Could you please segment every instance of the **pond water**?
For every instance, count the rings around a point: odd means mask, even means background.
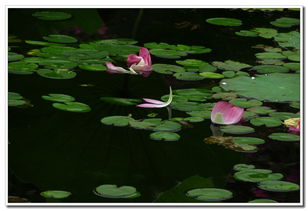
[[[270,199],[280,202],[299,202],[300,198],[298,187],[292,187],[300,183],[300,147],[299,136],[290,133],[282,121],[299,116],[299,38],[296,34],[299,30],[299,11],[286,9],[282,11],[229,9],[35,9],[9,9],[9,53],[9,62],[8,91],[19,93],[25,101],[9,101],[8,116],[8,134],[9,142],[8,163],[9,196],[17,196],[32,202],[128,202],[210,202],[187,192],[197,188],[216,188],[232,192],[232,196],[216,201],[245,203],[254,199]],[[245,108],[245,120],[235,124],[254,128],[253,133],[221,132],[222,127],[211,122],[210,115],[213,105],[219,101],[228,101],[244,97],[258,100],[250,105],[233,100],[233,104]],[[148,76],[125,74],[108,74],[102,66],[111,59],[114,65],[126,68],[127,54],[136,54],[143,45],[150,50],[154,71]],[[161,125],[162,131],[170,131],[181,136],[177,141],[165,141],[151,140],[150,135],[156,126],[137,123],[119,127],[102,123],[101,119],[112,116],[123,116],[138,120],[160,118],[158,126],[164,120],[171,120],[171,129]],[[292,182],[291,187],[274,191],[261,187],[262,181],[246,181],[233,169],[236,164],[254,165],[256,169],[272,170],[274,179],[263,179],[268,181],[277,180]],[[41,98],[49,94],[65,94],[74,97],[76,102],[84,103],[92,109],[84,112],[73,112],[57,109],[53,101]],[[132,197],[111,197],[95,188],[107,184],[135,187],[138,193]],[[136,107],[145,97],[160,100],[164,94],[163,102],[168,100],[169,86],[173,91],[173,100],[169,108],[148,108]],[[236,145],[231,137],[256,137],[265,141],[258,145]],[[206,20],[217,17],[235,18],[243,21],[239,26],[221,25]],[[44,197],[40,193],[49,190],[59,190],[71,192],[69,197],[55,200]],[[64,12],[73,15],[62,20],[43,20],[46,14],[36,14],[40,11]],[[58,49],[49,43],[63,43],[62,38],[47,35],[62,34],[78,38],[77,43],[61,44]],[[157,64],[168,64],[182,66],[180,73],[166,73],[166,67],[161,70]],[[268,178],[270,173],[254,171],[244,178]],[[235,33],[241,30],[250,30],[251,36],[240,36]],[[186,53],[194,50],[189,46],[204,46],[198,49],[206,53]],[[134,99],[129,106],[127,101],[116,102],[114,98],[127,98]],[[95,64],[96,71],[85,70],[90,67],[75,66]],[[283,17],[290,18],[277,23],[269,23]],[[272,133],[284,133],[277,138],[269,137]],[[34,45],[28,40],[45,42]],[[244,82],[254,76],[256,82]],[[89,50],[81,52],[73,51],[79,48]],[[63,49],[64,44],[76,49]],[[60,75],[69,69],[69,76]],[[128,38],[138,41],[122,40],[118,38]],[[156,45],[152,43],[168,43],[167,47],[162,44]],[[261,61],[267,66],[260,69]],[[213,71],[224,74],[210,75]],[[60,76],[68,79],[51,79]],[[228,64],[227,60],[240,62]],[[59,102],[62,109],[69,109]],[[127,47],[128,43],[139,47]],[[57,72],[49,75],[45,71]],[[176,49],[177,44],[185,45]],[[120,119],[112,123],[124,122]],[[270,117],[265,120],[257,117]],[[180,90],[195,88],[184,92]],[[98,44],[98,40],[106,41]],[[103,51],[107,54],[99,55]]]

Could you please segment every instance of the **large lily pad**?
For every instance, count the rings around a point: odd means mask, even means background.
[[[105,117],[101,119],[101,123],[105,124],[106,125],[110,125],[123,127],[124,126],[128,126],[130,121],[134,120],[134,119],[128,116],[108,116],[110,117]]]
[[[64,70],[59,69],[59,70],[40,69],[37,72],[40,76],[51,79],[70,79],[74,78],[77,74],[73,71],[69,71],[64,69]]]
[[[285,67],[285,66],[269,65],[257,65],[259,66],[255,66],[251,69],[257,71],[259,73],[284,73],[289,71],[289,68]]]
[[[173,50],[159,49],[153,49],[149,51],[151,52],[150,53],[155,56],[168,59],[177,59],[187,55],[187,53],[180,51]]]
[[[69,95],[61,94],[50,94],[42,96],[42,98],[49,101],[62,102],[70,102],[75,100],[75,98]]]
[[[248,108],[256,106],[258,106],[262,105],[262,102],[257,100],[249,100],[242,98],[235,98],[237,99],[233,99],[228,102],[236,106],[244,108]]]
[[[299,101],[300,97],[300,79],[299,75],[295,74],[272,73],[267,75],[256,75],[254,79],[249,77],[243,76],[239,76],[234,78],[228,79],[223,79],[220,84],[222,88],[228,91],[232,90],[239,95],[260,100],[261,101],[277,102],[294,101]]]
[[[78,41],[77,39],[71,36],[65,35],[54,34],[52,35],[44,36],[43,39],[49,41],[49,42],[62,43],[74,43]]]
[[[190,81],[196,81],[205,79],[205,77],[196,73],[192,72],[180,72],[173,74],[174,77],[179,80]]]
[[[297,49],[301,48],[300,47],[300,36],[299,32],[295,31],[290,31],[292,32],[285,33],[281,33],[277,34],[274,38],[278,43],[281,47],[289,47]]]
[[[233,175],[234,178],[241,181],[248,182],[259,182],[269,180],[279,180],[283,178],[283,175],[279,173],[265,173],[259,172],[255,169],[251,169],[249,170],[245,170],[237,172]]]
[[[171,141],[176,141],[180,139],[180,135],[176,134],[178,133],[168,132],[155,132],[150,134],[150,138],[153,140]]]
[[[253,169],[256,167],[254,165],[242,164],[237,164],[233,166],[233,170],[237,171],[241,171],[246,170]]]
[[[292,182],[282,181],[261,181],[258,186],[259,188],[267,191],[276,192],[287,192],[296,191],[300,189],[300,186],[297,184]]]
[[[250,122],[252,124],[255,126],[260,126],[265,125],[267,127],[276,127],[281,125],[282,124],[281,120],[274,117],[256,117],[258,118],[251,119]]]
[[[22,59],[25,57],[23,55],[12,52],[8,52],[8,61],[17,61]]]
[[[281,141],[298,141],[300,140],[300,136],[287,133],[271,133],[273,134],[269,135],[269,139],[270,138],[274,140]]]
[[[91,111],[91,108],[87,105],[83,103],[77,102],[65,102],[63,103],[53,103],[52,105],[53,107],[58,109],[61,110],[73,112],[87,112]]]
[[[57,190],[49,190],[47,191],[41,192],[40,195],[46,198],[59,199],[61,199],[69,197],[71,194],[71,193],[67,191]]]
[[[23,62],[12,62],[8,64],[8,72],[11,73],[24,75],[29,74],[31,74],[37,69],[38,65],[36,64],[29,63]]]
[[[166,132],[176,132],[181,130],[181,124],[178,123],[173,121],[165,120],[160,123],[162,124],[160,124],[154,128],[153,127],[153,131]]]
[[[227,60],[223,62],[217,61],[212,62],[212,64],[218,68],[218,69],[230,71],[238,71],[245,68],[251,67],[252,66],[244,63],[241,63],[236,61],[228,60]]]
[[[264,52],[262,53],[256,53],[255,56],[259,59],[283,59],[287,58],[287,57],[280,53],[272,52]]]
[[[234,137],[233,140],[234,143],[241,144],[249,144],[256,145],[265,143],[266,142],[262,139],[253,137]]]
[[[246,134],[255,132],[254,128],[246,126],[234,125],[228,125],[226,126],[222,126],[220,127],[221,131],[226,133],[233,134]]]
[[[300,24],[300,20],[296,18],[282,17],[283,18],[279,18],[274,21],[270,22],[273,25],[279,27],[286,28],[291,27],[295,25],[299,25]]]
[[[281,120],[285,120],[291,118],[297,118],[301,115],[295,113],[285,112],[271,112],[273,113],[269,113],[269,116],[277,118]]]
[[[175,65],[165,64],[156,64],[152,65],[153,70],[156,72],[163,74],[171,74],[179,72],[185,72],[185,69],[183,67]]]
[[[210,24],[226,26],[238,26],[242,25],[242,21],[238,19],[232,18],[227,18],[219,17],[217,18],[211,18],[206,20],[206,22],[210,23]]]
[[[105,198],[135,198],[140,196],[140,195],[139,191],[138,193],[135,187],[129,186],[125,186],[117,187],[117,185],[108,184],[102,185],[101,185],[95,188],[95,194]]]
[[[209,202],[212,201],[221,201],[229,199],[233,197],[233,193],[229,191],[224,189],[212,188],[196,188],[198,189],[193,189],[187,192],[186,195],[188,197],[194,198],[201,201],[205,201]]]
[[[277,201],[270,199],[256,199],[248,201],[248,203],[279,203]]]

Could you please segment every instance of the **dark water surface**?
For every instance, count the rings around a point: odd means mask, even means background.
[[[32,107],[26,108],[16,108],[12,107],[8,108],[9,123],[8,127],[9,145],[9,195],[17,195],[28,199],[33,202],[42,202],[46,200],[38,195],[41,191],[57,189],[71,191],[72,196],[62,201],[69,202],[151,202],[157,198],[160,193],[170,189],[188,177],[196,175],[212,179],[216,187],[231,190],[235,197],[228,202],[246,202],[254,198],[252,191],[256,184],[236,182],[232,179],[232,168],[234,164],[241,163],[253,164],[260,168],[267,168],[285,175],[294,170],[298,180],[299,168],[299,143],[279,143],[268,140],[266,144],[262,145],[257,153],[249,154],[232,151],[216,145],[207,145],[202,140],[212,135],[210,128],[210,120],[199,123],[193,123],[193,128],[185,128],[180,131],[181,139],[177,142],[157,142],[149,139],[150,132],[126,127],[114,127],[101,124],[100,119],[106,116],[131,114],[136,119],[146,118],[147,114],[154,112],[161,118],[167,119],[167,109],[147,109],[112,105],[99,100],[104,96],[135,98],[147,97],[157,99],[168,92],[169,84],[175,89],[196,87],[210,88],[218,82],[213,80],[204,80],[200,82],[187,82],[179,81],[170,76],[165,76],[154,72],[147,78],[122,75],[111,75],[104,72],[94,72],[79,70],[76,78],[68,80],[53,80],[41,77],[36,74],[22,76],[10,74],[8,78],[9,91],[17,92],[31,101]],[[148,42],[166,42],[170,44],[203,45],[212,49],[212,53],[189,56],[209,62],[214,61],[232,60],[256,65],[256,59],[254,54],[259,51],[250,47],[257,44],[275,45],[273,41],[260,38],[247,38],[234,35],[235,31],[257,27],[271,27],[269,21],[282,16],[279,12],[266,13],[224,9],[144,9],[136,33],[132,32],[140,9],[99,9],[99,14],[109,28],[109,34],[115,37],[133,38],[139,41],[138,45]],[[17,36],[22,39],[41,40],[42,32],[38,23],[30,23],[26,18],[33,10],[16,10],[9,12],[9,33]],[[93,195],[93,188],[103,184],[132,185],[142,194],[139,198],[127,200],[106,199]],[[61,93],[74,96],[76,101],[88,104],[92,110],[88,113],[71,113],[52,108],[51,102],[43,100],[41,96],[49,93]],[[208,24],[204,20],[211,17],[232,17],[242,19],[245,24],[239,27],[221,27]],[[293,193],[270,193],[268,198],[285,202],[299,202],[299,192]],[[188,21],[194,24],[199,24],[200,28],[195,30],[175,28],[175,23]],[[280,130],[258,127],[252,136],[266,138],[269,133]],[[175,64],[173,60],[162,59],[152,56],[152,63],[168,63]],[[13,52],[25,53],[29,46],[22,45]],[[292,11],[283,13],[290,17],[297,17],[297,13]],[[173,117],[180,116],[185,113],[173,111]],[[82,38],[87,42],[91,38],[91,34]],[[93,87],[82,87],[81,84],[93,84]],[[279,105],[281,109],[285,109],[285,105]]]

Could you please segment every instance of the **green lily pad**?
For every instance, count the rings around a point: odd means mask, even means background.
[[[274,37],[275,41],[277,41],[280,46],[285,48],[288,47],[298,49],[300,48],[300,36],[299,32],[295,31],[290,31],[292,32],[284,33],[279,33]]]
[[[253,112],[248,111],[244,111],[243,117],[246,121],[247,120],[254,118],[258,116],[259,115]]]
[[[100,99],[105,102],[111,103],[111,104],[127,106],[138,105],[136,104],[143,102],[139,99],[127,98],[108,97],[101,97]]]
[[[273,112],[268,114],[270,115],[268,116],[274,117],[281,120],[284,120],[292,118],[296,118],[300,117],[300,115],[295,113],[285,112]]]
[[[228,102],[236,106],[243,108],[248,108],[256,106],[259,106],[263,104],[261,101],[255,100],[249,100],[242,98],[235,98],[237,99],[233,99]]]
[[[176,134],[178,133],[168,132],[153,132],[155,133],[151,133],[150,136],[151,139],[154,140],[171,141],[176,141],[180,139],[180,135]]]
[[[284,63],[283,66],[291,70],[298,71],[300,71],[300,63],[295,62],[292,62],[288,63]]]
[[[214,72],[218,69],[216,67],[210,64],[203,64],[199,66],[199,72]]]
[[[266,75],[256,75],[254,79],[249,77],[243,76],[239,76],[234,78],[228,79],[224,79],[220,82],[220,86],[227,91],[235,91],[236,94],[250,98],[254,98],[261,101],[277,102],[294,101],[299,101],[300,95],[300,78],[297,74],[277,73],[274,73]]]
[[[66,35],[54,34],[53,35],[43,36],[43,39],[49,41],[49,42],[62,43],[76,43],[78,40],[75,38],[71,36]]]
[[[191,88],[187,89],[178,89],[174,90],[174,94],[175,94],[187,97],[194,96],[199,96],[206,97],[210,96],[210,92],[212,92],[208,89],[196,88]]]
[[[299,62],[300,60],[300,52],[298,51],[291,51],[287,50],[289,51],[282,51],[282,54],[288,58],[289,60]]]
[[[253,200],[247,202],[249,203],[279,203],[277,201],[270,199],[255,199]]]
[[[17,61],[22,59],[25,57],[23,55],[12,52],[8,52],[8,60],[9,62],[13,61]]]
[[[62,102],[70,102],[75,100],[75,98],[69,95],[61,94],[49,94],[47,95],[43,95],[42,98],[49,101]]]
[[[56,43],[52,43],[44,41],[39,41],[29,40],[25,40],[25,43],[32,45],[47,46],[57,46],[62,44]]]
[[[187,59],[183,60],[177,60],[176,63],[182,65],[182,66],[191,67],[198,67],[203,65],[207,65],[208,63],[204,61],[196,59]]]
[[[101,40],[97,43],[103,44],[101,43],[110,44],[126,45],[132,45],[138,43],[138,41],[128,38],[116,38],[112,39],[107,39]]]
[[[176,65],[164,64],[156,64],[152,65],[153,70],[156,72],[163,74],[171,74],[179,72],[185,72],[185,69],[182,67]]]
[[[37,74],[43,77],[51,79],[71,79],[75,77],[76,77],[77,74],[75,72],[67,70],[60,70],[62,69],[57,70],[41,69],[40,68],[37,72]]]
[[[284,62],[284,61],[277,59],[265,59],[263,60],[259,60],[256,62],[260,63],[264,65],[275,65],[277,66],[286,64]],[[289,69],[291,69],[287,67],[288,66],[284,66],[286,67]]]
[[[279,18],[274,21],[270,22],[273,25],[279,27],[286,28],[291,27],[297,25],[301,24],[300,23],[300,20],[296,18],[282,17],[283,18]]]
[[[227,92],[220,92],[215,94],[214,95],[213,93],[212,98],[216,99],[231,100],[235,99],[237,98],[237,94],[230,92],[231,93]]]
[[[246,134],[255,132],[254,128],[246,126],[232,125],[229,125],[225,126],[221,126],[220,129],[222,132],[232,134]]]
[[[171,59],[178,59],[182,57],[187,55],[187,53],[180,51],[173,50],[159,49],[153,49],[149,51],[151,52],[150,53],[155,56],[162,58]]]
[[[300,140],[300,136],[287,133],[271,133],[273,134],[269,135],[269,138],[274,140],[281,141],[298,141]]]
[[[160,124],[154,128],[153,127],[153,131],[164,132],[175,132],[180,131],[182,126],[178,123],[173,121],[165,120],[160,123],[162,124]]]
[[[150,122],[141,121],[135,120],[131,120],[129,123],[129,125],[133,128],[138,129],[151,130],[157,125]]]
[[[126,116],[108,116],[110,117],[105,117],[101,119],[101,123],[105,124],[106,125],[110,125],[122,127],[124,126],[128,126],[130,121],[134,120],[133,118]]]
[[[225,77],[230,78],[234,77],[236,74],[234,71],[225,71],[222,73]]]
[[[237,171],[241,171],[246,170],[253,169],[256,167],[253,165],[241,164],[237,164],[233,166],[233,170]]]
[[[257,146],[248,144],[236,144],[237,148],[234,149],[234,150],[239,152],[250,153],[257,152],[258,148]]]
[[[250,123],[255,126],[260,126],[265,125],[267,127],[276,127],[281,125],[282,124],[281,120],[274,117],[258,117],[253,119],[252,120],[251,118]]]
[[[212,188],[196,188],[198,189],[193,189],[187,192],[186,195],[188,197],[195,198],[196,200],[210,202],[227,200],[233,197],[233,193],[229,191],[224,189]]]
[[[255,56],[259,59],[283,59],[288,58],[280,53],[270,52],[264,52],[262,53],[256,53]]]
[[[196,116],[191,116],[193,117],[188,117],[184,118],[184,121],[193,122],[191,123],[196,122],[200,122],[204,121],[204,118]]]
[[[199,111],[210,110],[209,105],[203,103],[191,102],[175,102],[171,104],[171,108],[175,110],[184,111]]]
[[[206,78],[196,73],[192,72],[179,72],[172,75],[174,76],[174,77],[179,80],[190,81],[196,81],[205,79]]]
[[[300,102],[292,102],[292,104],[291,102],[289,106],[293,108],[300,109]]]
[[[71,194],[71,193],[67,191],[55,190],[50,190],[42,192],[39,194],[45,198],[57,199],[61,199],[69,197]]]
[[[37,68],[38,66],[39,65],[30,63],[22,62],[10,62],[8,65],[8,72],[11,73],[24,75],[28,74],[32,74]]]
[[[239,36],[250,37],[257,37],[258,35],[258,33],[252,31],[246,30],[240,30],[239,32],[235,32],[235,34]]]
[[[28,103],[24,100],[20,99],[14,99],[10,100],[9,98],[8,102],[8,106],[19,106],[27,104]]]
[[[250,31],[252,31],[258,33],[259,36],[264,38],[269,39],[275,37],[278,33],[276,29],[268,28],[255,28]]]
[[[24,98],[18,93],[14,92],[13,92],[8,92],[8,100],[19,100]]]
[[[245,170],[237,172],[233,175],[234,178],[241,181],[248,182],[259,182],[269,180],[279,180],[283,178],[283,175],[279,173],[263,173],[259,172],[254,169],[249,169],[251,170]]]
[[[233,137],[233,142],[239,144],[249,144],[254,145],[263,144],[266,142],[262,139],[253,137]]]
[[[226,18],[220,17],[222,18],[218,17],[220,18],[211,18],[206,20],[206,22],[210,23],[210,24],[226,26],[238,26],[242,25],[242,21],[238,19],[232,18]]]
[[[290,182],[284,181],[263,181],[258,184],[258,188],[262,189],[263,190],[274,192],[286,192],[297,191],[301,188],[300,187],[298,184]]]
[[[187,114],[192,116],[194,117],[198,117],[206,119],[210,119],[211,117],[211,111],[209,110],[207,111],[195,111],[187,112]]]
[[[227,60],[223,62],[217,61],[212,62],[212,65],[216,66],[218,69],[230,71],[238,71],[245,68],[251,67],[252,66],[244,63],[241,63],[236,61],[228,60]]]
[[[252,107],[247,109],[247,111],[252,112],[256,114],[266,114],[271,113],[277,111],[269,107],[265,106],[255,106],[257,107]]]
[[[222,92],[222,88],[218,86],[214,86],[216,87],[212,87],[211,91],[212,89],[212,92],[217,93]]]
[[[259,73],[282,73],[289,72],[289,68],[285,67],[285,66],[269,65],[257,65],[259,66],[255,66],[251,69],[257,71]]]
[[[192,54],[201,54],[208,53],[212,51],[212,49],[204,47],[205,46],[190,46],[190,49],[189,50],[185,50],[187,53]],[[179,49],[179,44],[178,47]]]
[[[37,18],[41,20],[56,21],[61,20],[65,20],[71,18],[72,15],[68,13],[63,12],[49,11],[39,11],[41,12],[36,12],[32,14],[32,16]]]
[[[135,198],[140,196],[140,195],[139,191],[138,193],[135,187],[129,186],[125,186],[117,187],[117,185],[105,184],[106,185],[101,185],[95,188],[95,194],[105,198]]]
[[[91,111],[91,108],[87,105],[83,103],[77,102],[65,102],[63,103],[53,103],[52,105],[53,107],[58,109],[60,110],[74,112],[87,112]]]
[[[219,73],[207,72],[203,72],[199,74],[201,75],[201,76],[205,78],[218,79],[224,78],[224,75]]]
[[[44,68],[51,69],[66,69],[73,68],[77,66],[77,63],[70,61],[64,60],[48,59],[47,60],[43,60],[39,62],[39,66],[40,65],[44,66]]]
[[[105,71],[107,69],[105,65],[99,64],[84,64],[77,66],[81,69],[91,71]]]

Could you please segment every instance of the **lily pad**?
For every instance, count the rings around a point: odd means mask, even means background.
[[[255,106],[257,107],[252,107],[247,109],[248,112],[252,112],[256,114],[266,114],[271,113],[277,111],[269,107],[265,106]]]
[[[14,99],[10,100],[9,98],[8,102],[8,106],[19,106],[27,104],[27,102],[25,100],[21,99]]]
[[[117,187],[117,185],[108,184],[102,185],[101,185],[95,188],[95,194],[105,198],[135,198],[140,196],[140,195],[139,191],[138,193],[135,187],[129,186],[125,186]]]
[[[300,36],[299,32],[295,31],[290,31],[292,32],[284,33],[279,33],[274,37],[275,41],[277,41],[280,46],[285,48],[286,47],[294,48],[296,49],[300,49]]]
[[[182,66],[191,67],[198,67],[203,65],[207,65],[208,63],[204,61],[196,59],[187,59],[183,60],[177,60],[176,63],[182,65]]]
[[[237,164],[233,166],[233,170],[237,171],[241,171],[246,170],[253,169],[256,167],[253,165],[241,164]]]
[[[252,31],[258,33],[259,36],[264,38],[269,39],[275,37],[278,33],[276,29],[268,28],[255,28],[250,31]]]
[[[111,103],[111,104],[127,106],[136,105],[139,103],[143,102],[142,101],[138,99],[129,98],[125,98],[109,97],[101,97],[100,99],[105,102]]]
[[[39,41],[29,40],[25,40],[25,43],[32,45],[47,46],[53,46],[62,45],[58,43],[52,43],[44,41]]]
[[[210,24],[226,26],[240,26],[242,25],[242,21],[238,19],[232,18],[228,18],[218,17],[216,18],[211,18],[206,20],[206,22],[210,23]]]
[[[8,92],[8,100],[19,100],[24,98],[18,93],[14,92],[13,92]]]
[[[291,102],[289,106],[293,108],[300,109],[300,102],[292,102],[292,104]]]
[[[224,78],[224,75],[219,73],[207,72],[204,72],[200,73],[201,76],[205,78],[215,79],[219,79]]]
[[[269,116],[277,118],[277,119],[284,120],[292,118],[297,118],[301,115],[295,113],[285,112],[271,112],[273,113],[269,113]]]
[[[287,57],[280,53],[270,52],[266,52],[262,53],[256,53],[255,56],[259,59],[286,59]]]
[[[286,192],[297,191],[301,188],[300,187],[298,184],[290,182],[284,181],[263,181],[258,184],[258,188],[262,189],[263,190],[274,192]]]
[[[225,126],[221,126],[220,129],[222,132],[232,134],[246,134],[255,132],[254,128],[246,126],[232,125],[229,125]]]
[[[160,124],[154,128],[153,127],[153,131],[166,132],[175,132],[180,131],[182,126],[178,123],[173,121],[165,120],[160,123],[162,124]]]
[[[233,99],[228,102],[236,106],[243,108],[248,108],[256,106],[259,106],[263,104],[261,101],[255,100],[249,100],[242,98],[235,98],[237,99]]]
[[[225,71],[222,73],[225,77],[230,78],[234,77],[236,74],[234,71]]]
[[[187,53],[180,51],[173,50],[159,49],[153,49],[149,51],[151,52],[150,53],[155,56],[168,59],[178,59],[182,57],[187,55]]]
[[[171,104],[171,108],[176,110],[183,111],[200,111],[209,110],[209,106],[206,104],[199,103],[195,102],[175,102]]]
[[[259,182],[269,180],[279,180],[283,178],[283,175],[279,173],[263,173],[259,172],[254,169],[249,169],[251,170],[245,170],[237,172],[233,175],[234,178],[241,181],[248,182]]]
[[[233,137],[233,142],[239,144],[250,144],[254,145],[263,144],[266,142],[262,139],[253,137]]]
[[[199,72],[214,72],[218,69],[216,67],[210,64],[203,64],[199,66]]]
[[[110,125],[122,127],[124,126],[128,126],[130,121],[134,120],[133,118],[126,116],[108,116],[110,117],[105,117],[101,119],[101,123],[105,124],[106,125]]]
[[[269,138],[274,140],[281,141],[298,141],[300,140],[300,136],[287,133],[271,133],[273,134],[269,135]]]
[[[10,62],[8,65],[8,72],[11,73],[24,75],[28,74],[32,74],[37,69],[38,65],[36,64],[29,63],[23,62]]]
[[[192,122],[200,122],[204,121],[204,118],[196,116],[191,116],[193,117],[188,117],[184,118],[185,121]]]
[[[78,40],[75,38],[71,36],[66,35],[54,34],[53,35],[43,36],[43,39],[49,41],[49,42],[62,43],[76,43]]]
[[[63,12],[51,11],[39,11],[41,12],[36,12],[32,14],[32,16],[37,18],[41,20],[56,21],[61,20],[65,20],[71,18],[72,15],[68,13]]]
[[[289,68],[285,67],[285,66],[269,65],[257,65],[259,66],[255,66],[250,70],[254,70],[258,72],[259,73],[282,73],[289,72]]]
[[[180,135],[176,134],[178,133],[168,132],[153,132],[155,133],[151,133],[150,136],[151,139],[154,140],[171,141],[176,141],[180,139]]]
[[[51,79],[71,79],[75,77],[76,77],[77,74],[75,72],[67,70],[64,69],[64,70],[59,69],[59,70],[40,69],[37,72],[40,76]]]
[[[279,203],[277,201],[270,199],[255,199],[253,200],[247,202],[249,203]]]
[[[172,75],[174,76],[174,77],[179,80],[190,81],[196,81],[205,79],[206,78],[196,73],[192,72],[179,72]]]
[[[129,123],[130,126],[136,129],[152,130],[152,129],[157,125],[150,122],[141,121],[135,120],[131,120]]]
[[[195,111],[187,112],[187,114],[192,116],[194,117],[198,117],[206,119],[210,119],[211,117],[211,111],[209,110],[207,111]]]
[[[284,63],[283,66],[291,70],[298,71],[300,71],[300,63],[294,62],[290,62],[288,63]]]
[[[53,103],[52,105],[53,107],[58,109],[60,110],[74,112],[87,112],[91,111],[91,108],[87,105],[83,103],[77,102],[65,102],[63,103]]]
[[[163,74],[171,74],[179,72],[185,72],[185,69],[182,67],[176,65],[164,64],[156,64],[152,65],[153,70],[156,72]]]
[[[253,112],[248,111],[244,111],[243,117],[246,121],[247,120],[254,118],[258,116],[259,115]]]
[[[44,68],[49,69],[68,69],[73,68],[77,66],[77,63],[70,61],[66,60],[46,59],[48,60],[43,60],[39,62],[39,66],[40,65],[44,66]]]
[[[257,62],[262,64],[265,65],[274,65],[278,66],[279,65],[283,65],[285,64],[284,61],[277,59],[266,59],[262,60],[258,60]],[[289,68],[286,66],[289,70],[291,68]]]
[[[258,35],[258,33],[248,30],[240,30],[239,32],[235,32],[235,34],[239,36],[250,37],[257,37]]]
[[[251,67],[252,66],[244,63],[241,63],[236,61],[228,60],[227,60],[223,62],[217,61],[212,62],[212,65],[216,66],[218,69],[230,71],[238,71],[245,68]]]
[[[251,118],[250,123],[255,126],[260,126],[265,125],[267,127],[276,127],[281,125],[282,124],[281,120],[274,117],[258,117],[253,119],[252,120]]]
[[[9,62],[13,61],[17,61],[22,59],[25,57],[23,55],[12,52],[8,52],[8,60]]]
[[[210,96],[210,92],[212,92],[208,89],[196,88],[190,88],[186,89],[178,89],[174,90],[174,94],[175,94],[187,97],[194,96],[199,96],[206,97]]]
[[[106,66],[101,64],[84,64],[77,66],[81,69],[91,71],[104,71],[106,70]]]
[[[62,102],[70,102],[75,100],[75,98],[69,95],[61,94],[49,94],[47,95],[43,95],[42,98],[49,101]]]
[[[244,96],[248,98],[254,98],[261,101],[277,102],[294,101],[299,101],[300,95],[300,78],[297,74],[277,73],[273,73],[266,75],[256,75],[254,79],[244,76],[239,76],[234,78],[228,79],[224,79],[220,82],[220,86],[224,89],[228,91],[234,91],[239,95]]]
[[[69,197],[71,194],[71,193],[67,191],[57,190],[50,190],[42,192],[39,194],[45,198],[57,199],[61,199]]]
[[[296,18],[282,17],[283,18],[279,18],[274,21],[270,22],[273,25],[279,27],[286,28],[291,27],[297,25],[301,24],[300,23],[300,20]]]
[[[193,189],[187,192],[186,195],[188,197],[195,198],[196,200],[210,202],[227,200],[233,197],[233,193],[229,191],[224,189],[212,188],[196,188],[198,189]]]

